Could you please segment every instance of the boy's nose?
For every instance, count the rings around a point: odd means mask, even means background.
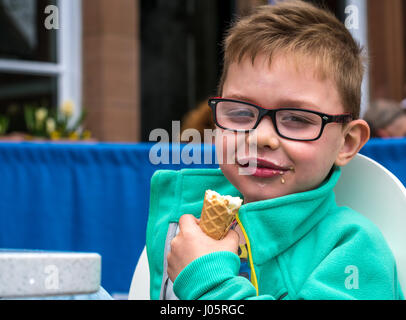
[[[275,151],[280,145],[280,140],[278,135],[275,129],[272,121],[269,116],[265,116],[260,122],[256,129],[256,143],[258,148],[269,148]],[[255,141],[248,141],[249,144],[255,143]],[[248,137],[248,139],[253,139],[253,137]]]

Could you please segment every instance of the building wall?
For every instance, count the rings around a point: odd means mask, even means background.
[[[140,42],[140,0],[86,0],[82,2],[83,28],[83,107],[88,111],[87,126],[92,132],[95,138],[102,141],[121,141],[136,142],[141,140],[141,90],[140,81],[141,77]],[[370,100],[381,97],[400,100],[405,97],[406,68],[404,47],[406,34],[404,30],[405,24],[404,20],[406,8],[402,0],[381,1],[377,0],[368,0],[368,35]],[[236,0],[236,11],[242,14],[249,12],[254,6],[266,3],[266,0],[252,0],[248,1]],[[144,106],[144,114],[148,112]]]
[[[87,0],[82,2],[83,30],[83,105],[87,112],[87,125],[95,138],[102,141],[123,142],[135,142],[140,140],[140,123],[139,56],[139,27],[138,0]]]
[[[368,0],[368,20],[370,81],[370,87],[371,99],[383,98],[401,101],[405,96],[404,87],[405,85],[405,34],[404,30],[405,24],[405,5],[403,0],[379,1],[381,0]]]

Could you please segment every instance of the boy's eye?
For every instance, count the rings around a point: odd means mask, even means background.
[[[236,107],[228,108],[225,107],[221,109],[220,115],[223,120],[235,123],[250,123],[256,121],[257,117],[257,113],[255,111],[250,108],[241,107],[235,108]]]
[[[231,117],[240,118],[255,118],[255,117],[254,113],[250,110],[244,109],[235,109],[227,112],[227,116]]]
[[[283,125],[295,127],[301,127],[319,125],[320,119],[319,121],[318,116],[310,113],[302,112],[285,112],[287,111],[279,113],[277,118],[279,123]]]
[[[293,122],[308,123],[312,123],[307,119],[302,117],[294,116],[296,115],[292,115],[290,116],[286,116],[280,119],[283,122]]]

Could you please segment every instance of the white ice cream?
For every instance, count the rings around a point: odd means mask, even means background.
[[[239,197],[233,197],[229,195],[223,196],[222,196],[218,193],[215,191],[211,190],[207,190],[207,194],[209,199],[210,199],[214,197],[220,199],[227,200],[228,202],[228,208],[232,211],[233,211],[239,208],[242,204],[243,200]]]

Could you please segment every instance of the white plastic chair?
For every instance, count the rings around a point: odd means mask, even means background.
[[[147,256],[146,247],[144,247],[139,259],[133,276],[128,298],[131,300],[150,300],[150,277],[148,260]]]
[[[396,259],[399,281],[403,292],[406,292],[406,190],[398,178],[380,164],[365,156],[357,154],[348,165],[342,168],[342,175],[334,190],[336,195],[337,204],[341,206],[347,206],[352,208],[365,216],[375,223],[382,232]],[[129,296],[129,300],[147,300],[150,298],[149,289],[149,271],[148,262],[145,247],[136,266],[132,281]]]
[[[343,206],[348,206],[362,214],[373,222],[381,231],[393,253],[396,260],[399,280],[403,292],[406,292],[406,189],[396,176],[380,164],[365,156],[358,154],[349,164],[343,167],[342,174],[335,188],[336,200],[337,204]]]

